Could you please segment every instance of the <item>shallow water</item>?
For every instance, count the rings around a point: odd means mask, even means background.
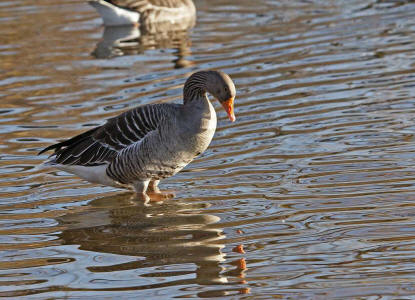
[[[14,0],[0,2],[0,175],[0,296],[77,299],[87,297],[109,298],[114,297],[189,298],[220,297],[258,299],[281,298],[352,298],[378,296],[389,298],[415,296],[415,139],[415,75],[415,5],[409,1],[209,1],[195,0],[198,11],[197,26],[189,32],[128,39],[115,48],[113,41],[126,32],[105,31],[95,11],[82,0],[63,0],[53,4],[49,1]],[[47,155],[35,155],[42,147],[81,132],[133,106],[157,102],[180,101],[183,81],[195,70],[218,67],[231,75],[237,86],[236,110],[237,122],[230,124],[218,104],[218,129],[209,150],[179,174],[162,182],[161,188],[175,191],[175,198],[147,206],[131,200],[131,194],[122,190],[90,184],[61,171],[40,170],[37,166]]]

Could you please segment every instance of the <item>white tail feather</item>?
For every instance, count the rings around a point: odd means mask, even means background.
[[[113,180],[106,174],[106,170],[108,166],[108,164],[93,166],[68,165],[59,164],[52,164],[53,167],[76,175],[85,180],[92,183],[96,183],[109,186],[119,187],[119,184]]]
[[[107,2],[102,0],[93,0],[88,2],[96,9],[103,19],[104,25],[109,26],[116,26],[137,24],[139,20],[139,13],[118,7]]]

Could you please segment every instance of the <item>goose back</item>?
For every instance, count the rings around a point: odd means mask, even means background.
[[[186,7],[194,7],[194,3],[190,0],[105,0],[105,1],[122,8],[140,12],[143,12],[149,9],[177,8]]]
[[[140,15],[139,21],[141,29],[145,31],[145,33],[154,33],[160,31],[161,24],[166,23],[166,27],[168,28],[168,24],[174,24],[174,30],[186,30],[194,26],[196,17],[196,9],[192,1],[193,0],[105,0],[108,2],[116,6],[132,11],[138,12]]]
[[[119,151],[141,140],[152,131],[156,130],[160,126],[162,126],[163,119],[168,118],[174,113],[175,107],[170,104],[153,104],[151,105],[141,106],[125,112],[114,118],[109,119],[106,124],[97,127],[63,142],[52,145],[42,150],[39,154],[54,148],[55,152],[50,163],[68,165],[96,166],[97,165],[110,163],[117,155]]]

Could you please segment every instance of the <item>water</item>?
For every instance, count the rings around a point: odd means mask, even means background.
[[[415,222],[415,105],[414,74],[415,4],[410,1],[213,1],[196,0],[198,19],[196,27],[188,34],[145,36],[140,41],[125,39],[118,48],[112,46],[119,33],[104,30],[95,11],[82,0],[45,1],[14,0],[0,2],[0,160],[0,296],[57,299],[101,298],[209,298],[213,297],[250,299],[289,298],[414,298]],[[77,134],[131,107],[148,103],[180,101],[182,84],[193,70],[219,68],[232,75],[237,87],[236,110],[237,122],[230,124],[218,103],[218,131],[208,151],[177,175],[162,182],[161,189],[175,191],[175,198],[147,206],[131,200],[131,193],[90,184],[61,171],[41,171],[36,166],[47,156],[35,154],[46,145]]]

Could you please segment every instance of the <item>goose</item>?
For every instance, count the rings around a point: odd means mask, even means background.
[[[183,30],[193,27],[196,19],[196,10],[192,0],[92,0],[88,2],[98,11],[101,16],[105,26],[114,26],[140,24],[140,27],[152,32],[154,24],[161,22],[164,22],[177,25],[177,24],[181,24]]]
[[[115,187],[134,188],[137,195],[141,195],[145,200],[149,200],[147,190],[160,194],[158,187],[160,180],[171,176],[180,171],[196,157],[205,151],[213,138],[217,122],[216,112],[207,95],[208,93],[218,100],[225,110],[231,122],[235,122],[234,107],[234,100],[236,93],[235,86],[230,76],[221,71],[209,70],[194,72],[186,81],[183,90],[183,104],[168,103],[150,104],[136,107],[108,120],[105,124],[89,130],[65,141],[48,146],[38,153],[41,154],[50,150],[55,151],[43,164],[74,174],[89,182]]]

